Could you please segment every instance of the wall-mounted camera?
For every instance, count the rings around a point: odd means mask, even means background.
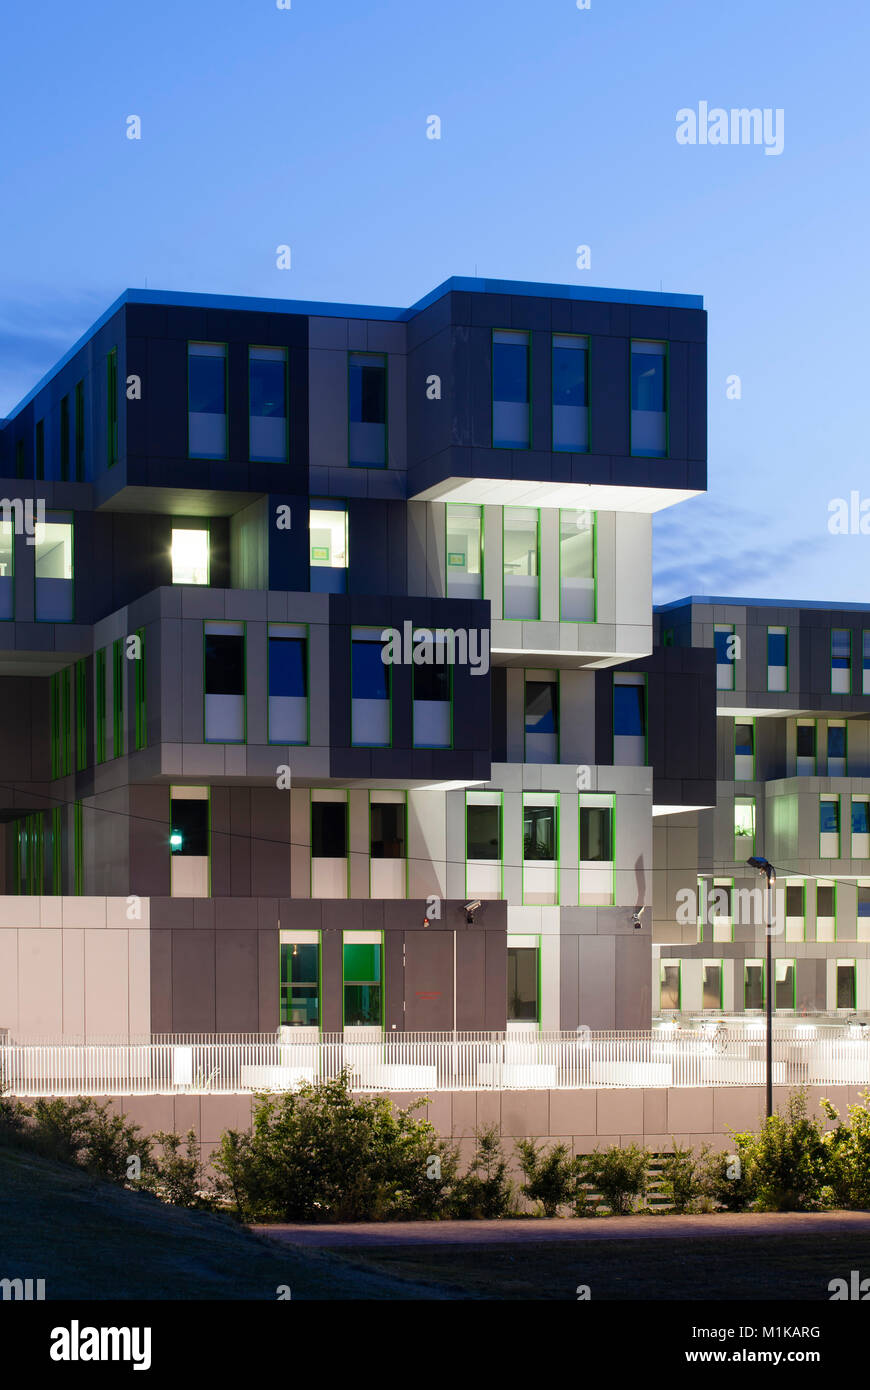
[[[470,925],[474,925],[474,915],[481,906],[480,900],[475,900],[465,904],[466,924]]]

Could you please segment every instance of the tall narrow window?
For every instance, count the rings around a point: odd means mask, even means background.
[[[352,628],[351,674],[352,694],[352,743],[357,746],[389,747],[391,735],[391,668],[383,659],[384,645],[381,638],[381,628]]]
[[[210,835],[210,809],[208,788],[203,786],[172,786],[170,790],[170,866],[171,896],[176,897],[209,897]]]
[[[112,681],[113,695],[113,757],[123,756],[124,672],[124,652],[122,639],[117,639],[113,644],[113,677]]]
[[[787,880],[785,894],[785,935],[787,940],[805,940],[805,916],[806,886],[803,880]]]
[[[660,965],[660,1007],[662,1011],[679,1011],[681,1007],[681,962],[678,960],[662,959]]]
[[[831,693],[849,693],[851,689],[851,630],[834,628],[831,635]]]
[[[647,728],[646,685],[643,675],[614,674],[613,697],[613,760],[615,765],[643,766],[646,760],[646,736]]]
[[[110,468],[118,461],[118,389],[117,350],[113,348],[107,357],[106,385],[107,393],[107,463]]]
[[[836,1009],[852,1010],[856,1009],[856,963],[852,960],[837,960],[836,965]]]
[[[769,626],[767,630],[767,642],[768,692],[784,692],[788,690],[788,628],[780,626]]]
[[[286,938],[290,934],[281,933],[280,960],[281,1027],[320,1027],[320,948],[314,932],[295,933],[292,942]]]
[[[755,723],[748,720],[735,720],[734,729],[735,744],[734,748],[735,760],[734,774],[735,780],[753,780],[755,775]]]
[[[415,747],[448,748],[452,746],[452,666],[448,661],[444,643],[437,642],[416,648],[428,660],[421,664],[414,664],[412,676],[413,688],[413,743]]]
[[[558,682],[554,671],[551,679],[530,678],[528,673],[525,682],[525,750],[524,761],[528,763],[553,764],[558,762],[559,724]]]
[[[85,417],[84,384],[81,380],[75,387],[74,405],[75,409],[74,432],[74,476],[76,481],[82,481],[85,476]]]
[[[65,394],[60,403],[60,480],[67,481],[70,477],[70,421],[69,396]]]
[[[836,887],[834,882],[817,879],[816,884],[816,940],[833,942],[836,938]]]
[[[528,332],[494,331],[492,342],[492,427],[493,447],[528,449],[530,442],[530,405],[529,336]]]
[[[0,522],[0,620],[12,619],[14,615],[14,530],[12,520]]]
[[[754,797],[735,797],[734,804],[734,858],[739,861],[743,861],[754,855],[755,847],[756,825],[755,817],[756,809]]]
[[[327,790],[314,792],[311,804],[311,897],[316,898],[346,898],[348,894],[348,805],[346,792]]]
[[[614,799],[611,793],[584,793],[579,796],[579,894],[578,901],[581,906],[608,905],[614,902]]]
[[[776,959],[773,963],[774,967],[775,987],[773,1004],[776,1010],[781,1011],[785,1010],[790,1011],[796,1009],[796,972],[794,960]]]
[[[827,726],[827,776],[846,776],[846,762],[847,730],[845,721],[838,721],[830,720]]]
[[[560,510],[560,616],[563,621],[594,622],[595,616],[595,514],[582,510]]]
[[[205,726],[204,737],[206,742],[243,742],[245,738],[245,639],[243,623],[206,622],[204,637],[204,687],[205,703],[204,718]]]
[[[870,694],[870,631],[865,630],[862,635],[862,693],[866,695]]]
[[[539,619],[539,515],[537,509],[505,507],[503,515],[503,550],[504,584],[503,612],[506,619]]]
[[[507,953],[507,1023],[535,1024],[540,1022],[540,953],[538,941],[534,937],[512,936],[508,938]]]
[[[796,771],[798,775],[814,776],[816,772],[816,722],[812,720],[798,720],[796,727]]]
[[[501,894],[502,825],[501,795],[497,792],[466,792],[466,891],[475,898],[499,898]]]
[[[81,659],[76,664],[76,767],[78,772],[86,769],[88,765],[87,724],[88,703],[87,698],[87,659]]]
[[[584,452],[588,450],[588,339],[584,337],[556,334],[552,340],[552,434],[554,451]]]
[[[746,960],[744,966],[744,1009],[748,1011],[753,1010],[757,1011],[765,1008],[765,987],[763,962]]]
[[[288,456],[287,403],[287,349],[279,347],[251,347],[249,351],[249,383],[250,405],[249,428],[249,456],[251,460],[285,462]]]
[[[668,414],[667,343],[635,340],[631,343],[631,453],[636,456],[651,457],[665,457],[668,449]]]
[[[703,962],[702,1007],[705,1010],[722,1010],[723,980],[723,971],[721,962]]]
[[[349,357],[349,461],[351,466],[385,468],[387,461],[387,384],[386,357],[380,354],[351,353]]]
[[[345,1027],[362,1026],[380,1026],[382,1022],[382,963],[383,949],[380,934],[364,932],[345,932],[343,940],[343,1021]]]
[[[525,794],[523,802],[523,904],[554,905],[558,903],[558,797],[556,793],[536,792]]]
[[[480,505],[446,503],[446,592],[448,597],[482,598],[482,509]]]
[[[194,528],[172,528],[171,537],[172,584],[209,585],[210,533],[206,526]]]
[[[830,795],[821,795],[819,802],[819,808],[820,858],[828,859],[839,858],[840,830],[840,802],[838,796]]]
[[[716,681],[717,689],[728,690],[733,690],[735,685],[735,653],[736,647],[734,633],[734,626],[730,624],[715,624],[714,629],[714,643],[716,654]]]
[[[307,628],[286,624],[270,624],[268,631],[268,694],[269,742],[305,745],[308,741],[308,685]]]
[[[226,458],[227,448],[226,345],[213,343],[191,342],[188,346],[188,420],[189,456],[193,458]]]
[[[870,800],[866,795],[860,796],[853,795],[851,801],[851,858],[870,858]]]
[[[342,593],[346,591],[348,560],[348,513],[345,505],[320,502],[309,511],[310,588],[312,592]]]
[[[71,521],[56,519],[50,514],[45,524],[36,526],[35,565],[35,607],[37,620],[59,622],[73,620],[73,527]]]
[[[370,795],[370,894],[373,899],[396,899],[406,896],[407,840],[407,812],[405,794],[400,791],[373,791]]]
[[[95,750],[96,760],[98,764],[106,761],[106,721],[107,693],[106,689],[107,675],[106,648],[101,648],[95,654],[94,670],[95,676]]]

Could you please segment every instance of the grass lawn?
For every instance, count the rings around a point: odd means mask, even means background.
[[[441,1284],[466,1297],[505,1300],[577,1300],[577,1285],[589,1285],[592,1300],[829,1300],[828,1284],[834,1277],[848,1278],[850,1269],[870,1270],[870,1232],[838,1235],[798,1234],[694,1239],[614,1239],[609,1241],[526,1243],[516,1248],[504,1245],[446,1246],[340,1247],[341,1252],[387,1274]]]
[[[279,1246],[254,1235],[223,1218],[164,1205],[155,1199],[92,1179],[74,1168],[42,1160],[20,1150],[0,1148],[0,1278],[44,1278],[46,1299],[276,1300],[279,1285],[289,1285],[293,1299],[411,1299],[451,1297],[439,1288],[418,1288],[413,1275],[382,1273],[326,1252]]]

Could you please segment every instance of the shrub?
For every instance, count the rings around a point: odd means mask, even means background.
[[[503,1217],[513,1209],[513,1186],[507,1175],[507,1163],[504,1157],[500,1132],[496,1124],[474,1130],[476,1146],[467,1171],[456,1183],[451,1204],[452,1214],[463,1218],[480,1219],[493,1219]]]
[[[401,1111],[383,1097],[354,1097],[349,1088],[349,1072],[343,1071],[337,1078],[278,1095],[259,1095],[256,1100],[251,1134],[225,1132],[212,1163],[219,1175],[218,1190],[232,1198],[244,1220],[337,1221],[408,1219],[431,1216],[441,1202],[455,1170],[451,1146],[439,1138],[431,1124],[413,1114],[426,1101],[422,1100]],[[441,1177],[430,1177],[433,1156],[441,1163]]]
[[[0,1144],[15,1145],[21,1143],[25,1130],[28,1112],[26,1108],[15,1098],[7,1094],[4,1086],[0,1083]]]
[[[730,1211],[743,1211],[748,1207],[753,1195],[747,1176],[744,1160],[739,1154],[723,1152],[712,1152],[705,1145],[699,1162],[701,1190],[705,1199],[715,1206]]]
[[[661,1189],[663,1194],[670,1202],[673,1211],[678,1214],[686,1213],[705,1196],[702,1172],[703,1150],[700,1160],[691,1147],[681,1147],[672,1138],[673,1148],[664,1158],[661,1165]]]
[[[600,1193],[613,1214],[627,1214],[631,1212],[635,1200],[646,1193],[648,1182],[647,1172],[651,1158],[650,1151],[633,1143],[624,1147],[612,1146],[603,1152],[597,1149],[585,1159],[583,1179]]]
[[[79,1097],[71,1101],[58,1098],[37,1100],[27,1114],[32,1122],[22,1134],[27,1146],[47,1158],[80,1167],[97,1177],[123,1184],[128,1180],[128,1163],[131,1158],[138,1158],[143,1168],[148,1164],[150,1144],[137,1125],[129,1123],[123,1115],[114,1114],[108,1101],[98,1104],[92,1098]]]
[[[818,1209],[824,1202],[822,1189],[826,1179],[826,1146],[820,1122],[806,1115],[806,1092],[799,1090],[791,1094],[785,1115],[778,1113],[766,1119],[758,1135],[747,1133],[733,1134],[737,1152],[746,1171],[746,1179],[756,1209],[775,1211],[809,1211]]]
[[[191,1128],[186,1135],[184,1153],[181,1149],[183,1139],[178,1134],[158,1131],[151,1138],[163,1149],[160,1154],[152,1153],[143,1174],[142,1186],[163,1201],[178,1206],[198,1209],[214,1207],[214,1201],[207,1188],[196,1132]]]
[[[517,1142],[516,1149],[520,1168],[526,1180],[521,1186],[521,1190],[528,1199],[538,1203],[545,1217],[557,1217],[560,1207],[572,1202],[577,1184],[577,1166],[566,1144],[561,1142],[544,1151],[533,1138],[528,1138]]]
[[[862,1093],[862,1102],[849,1106],[849,1124],[842,1123],[838,1112],[829,1100],[822,1099],[821,1106],[827,1117],[836,1123],[836,1129],[824,1136],[825,1180],[830,1187],[832,1203],[843,1208],[863,1210],[870,1208],[870,1110],[868,1106],[868,1092]]]

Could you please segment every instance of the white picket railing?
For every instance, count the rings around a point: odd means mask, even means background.
[[[693,1087],[761,1085],[765,1079],[765,1036],[720,1028],[713,1034],[686,1033],[664,1038],[660,1032],[610,1032],[510,1034],[412,1034],[357,1041],[342,1033],[289,1041],[285,1035],[155,1035],[149,1040],[105,1039],[84,1041],[11,1039],[0,1047],[0,1088],[16,1096],[235,1094],[294,1089],[301,1083],[328,1079],[348,1068],[354,1091],[413,1092],[532,1089],[560,1090],[623,1087]],[[800,1037],[792,1030],[773,1030],[774,1085],[870,1085],[870,1039],[846,1028],[825,1030],[824,1037]]]

